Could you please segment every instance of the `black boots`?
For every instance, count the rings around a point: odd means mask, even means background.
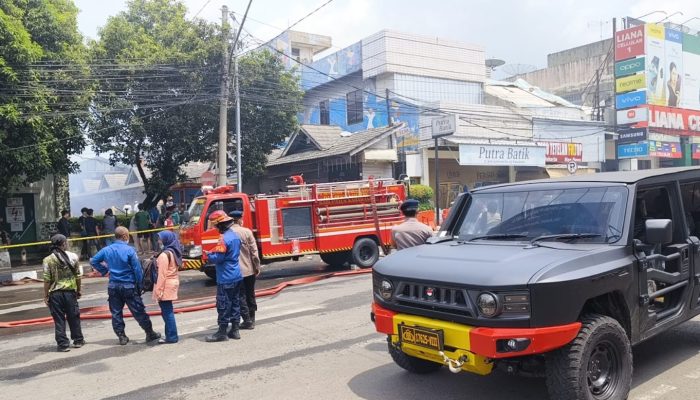
[[[239,331],[239,324],[237,323],[232,323],[232,325],[228,332],[227,336],[232,339],[239,340],[241,337]]]
[[[124,345],[128,344],[129,340],[129,338],[122,332],[117,334],[119,342],[120,345]]]
[[[227,341],[228,339],[226,331],[227,329],[227,325],[229,324],[221,324],[223,325],[219,325],[218,331],[212,335],[205,338],[206,342],[216,342]]]
[[[241,329],[251,330],[255,328],[255,311],[251,311],[250,310],[249,315],[243,315],[243,322],[240,326],[240,330]]]
[[[157,340],[161,338],[161,334],[150,329],[151,330],[146,331],[146,342],[151,342]]]

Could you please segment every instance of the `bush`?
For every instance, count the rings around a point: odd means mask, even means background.
[[[410,186],[410,197],[420,202],[420,210],[428,210],[432,209],[432,200],[434,195],[434,191],[431,187],[424,185],[417,184]]]

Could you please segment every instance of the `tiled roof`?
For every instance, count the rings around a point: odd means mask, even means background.
[[[341,136],[339,127],[336,135],[330,143],[331,135],[326,132],[322,133],[327,141],[329,147],[322,150],[308,151],[287,155],[274,159],[270,156],[267,166],[278,166],[303,161],[342,155],[351,155],[360,150],[374,140],[388,135],[395,130],[401,128],[400,124],[399,126],[376,128],[358,132],[352,134],[347,136]],[[306,125],[301,128],[307,130],[309,125]]]
[[[83,179],[82,184],[83,188],[83,192],[87,193],[92,192],[96,192],[98,191],[100,186],[101,180],[97,179]]]
[[[302,125],[301,130],[305,132],[310,137],[320,146],[323,151],[329,148],[336,142],[342,131],[339,126],[331,125]]]
[[[212,162],[190,162],[183,166],[182,169],[187,178],[191,180],[195,180],[200,179],[201,175],[212,167]]]
[[[112,188],[110,189],[125,187],[128,174],[104,174],[103,177],[104,184],[100,186],[100,189],[105,189]]]

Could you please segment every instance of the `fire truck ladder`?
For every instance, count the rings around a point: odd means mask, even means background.
[[[319,200],[364,197],[370,197],[370,191],[373,191],[375,196],[387,194],[386,186],[393,185],[399,183],[393,179],[377,179],[372,181],[368,180],[352,181],[336,183],[325,183],[298,185],[287,186],[289,195],[295,195],[299,196],[300,200]]]

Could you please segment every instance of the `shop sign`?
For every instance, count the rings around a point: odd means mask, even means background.
[[[635,73],[644,71],[645,67],[645,57],[640,57],[634,59],[618,62],[615,65],[615,76],[619,77],[636,74]]]
[[[700,135],[700,111],[668,107],[663,106],[649,105],[649,126],[651,127],[675,130],[693,131]]]
[[[681,146],[679,142],[669,142],[657,141],[651,140],[653,141],[649,141],[649,156],[654,157],[667,158],[678,159],[682,158],[682,153]]]
[[[6,207],[6,222],[11,223],[25,223],[25,212],[24,207],[20,206],[21,207]]]
[[[625,110],[617,110],[617,124],[631,124],[648,121],[649,110],[645,107],[638,108],[634,108]]]
[[[546,147],[546,163],[557,164],[564,164],[571,161],[582,162],[583,145],[580,143],[556,142],[543,142],[538,144]]]
[[[620,143],[634,143],[646,140],[648,136],[647,132],[647,128],[618,128],[617,133],[618,133],[617,142]]]
[[[700,144],[692,144],[691,147],[692,155],[692,159],[700,160]]]
[[[645,157],[649,156],[649,142],[639,142],[641,143],[625,144],[621,144],[617,145],[617,151],[618,159],[629,158],[634,158]]]
[[[459,161],[460,165],[483,165],[506,166],[545,166],[546,150],[545,146],[499,145],[460,144],[459,149]]]
[[[644,44],[644,26],[642,25],[623,30],[615,33],[615,60],[623,60],[635,57],[644,54],[645,47]]]
[[[640,90],[627,93],[621,94],[616,95],[616,109],[625,109],[638,106],[643,105],[647,103],[647,98],[645,90]]]
[[[622,93],[636,90],[648,87],[647,86],[645,74],[639,74],[637,75],[633,75],[620,78],[616,79],[616,93]]]

